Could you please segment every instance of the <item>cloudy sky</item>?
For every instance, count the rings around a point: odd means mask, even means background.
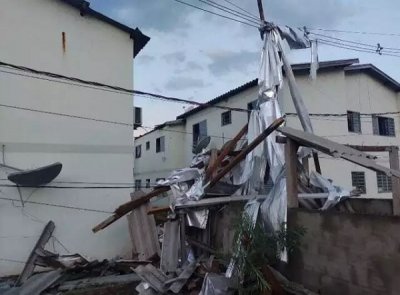
[[[200,11],[172,0],[91,0],[92,7],[117,20],[132,27],[138,27],[152,39],[143,50],[134,61],[135,89],[204,102],[257,77],[261,43],[260,37],[256,28],[245,25]],[[352,41],[373,44],[379,43],[384,47],[400,48],[400,0],[264,0],[264,8],[268,19],[278,24],[285,24],[297,27],[303,27],[386,33],[395,33],[399,36],[323,32],[319,31],[315,32]],[[358,57],[362,63],[373,63],[394,78],[400,81],[400,58],[347,50],[326,46],[319,46],[319,60],[327,60]],[[144,125],[150,127],[172,119],[184,111],[184,105],[146,99],[137,97],[134,104],[143,108]],[[290,54],[291,62],[310,62],[310,50],[299,50]],[[257,15],[256,0],[228,0]],[[194,5],[217,12],[217,10],[198,0],[182,0]],[[226,0],[211,0],[233,8]]]

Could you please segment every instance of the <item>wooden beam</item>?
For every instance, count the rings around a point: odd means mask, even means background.
[[[287,204],[288,208],[298,208],[299,204],[298,197],[298,180],[297,165],[298,161],[297,154],[298,144],[293,140],[287,137],[287,142],[285,146],[285,152],[286,174],[286,180],[287,200]]]
[[[248,130],[248,124],[246,124],[238,133],[233,139],[229,141],[229,142],[226,146],[221,152],[218,156],[214,163],[210,164],[209,165],[206,172],[209,177],[212,173],[214,171],[220,166],[222,162],[229,153],[233,151],[240,139],[245,135]]]
[[[390,152],[392,148],[392,146],[373,146],[355,145],[347,145],[347,146],[355,149],[360,151],[367,152]]]
[[[393,201],[392,199],[393,209],[393,215],[398,216],[400,216],[400,179],[397,177],[392,176],[391,178],[392,184],[392,193]],[[397,170],[399,170],[399,151],[398,147],[393,146],[390,150],[389,153],[389,157],[390,169]]]
[[[151,192],[143,196],[128,202],[120,206],[115,210],[113,215],[109,217],[105,220],[94,227],[92,230],[95,233],[105,228],[133,210],[138,207],[147,202],[152,198],[170,190],[170,187],[161,187],[155,189]]]
[[[284,121],[284,119],[282,118],[278,118],[266,129],[246,147],[222,170],[213,178],[209,182],[208,186],[211,187],[213,186],[238,164],[253,150],[262,142],[266,139],[265,138],[278,128]]]
[[[40,250],[44,250],[45,246],[52,235],[54,231],[55,227],[55,225],[53,221],[49,221],[46,225],[41,234],[41,235],[35,245],[31,252],[22,272],[21,273],[16,282],[16,286],[22,285],[32,274],[34,270],[36,264],[35,263],[38,257],[38,253]]]
[[[262,0],[257,0],[258,7],[260,18],[260,19],[262,22],[263,24],[265,21],[265,19],[263,7]]]

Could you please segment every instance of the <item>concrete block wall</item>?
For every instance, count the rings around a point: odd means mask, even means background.
[[[400,281],[398,277],[400,272],[400,218],[392,216],[380,216],[331,212],[306,211],[301,209],[291,209],[288,213],[288,227],[301,226],[307,231],[303,239],[302,244],[298,252],[291,255],[289,262],[289,275],[291,279],[320,294],[332,295],[337,294],[343,295],[348,294],[361,295],[390,294],[394,295],[400,294]]]

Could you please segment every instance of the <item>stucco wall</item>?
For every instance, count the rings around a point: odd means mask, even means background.
[[[289,227],[296,226],[303,226],[307,231],[302,240],[300,251],[289,257],[289,263],[291,278],[308,288],[323,295],[368,294],[398,294],[400,286],[397,274],[400,270],[400,256],[399,252],[400,242],[399,228],[400,224],[400,217],[389,217],[328,212],[313,212],[292,209],[288,213],[288,221]]]
[[[132,58],[133,54],[133,43],[128,34],[89,16],[81,17],[78,10],[58,0],[27,0],[11,1],[1,0],[0,5],[4,8],[0,12],[0,60],[7,62],[89,80],[118,85],[129,88],[133,88]],[[34,168],[58,161],[62,162],[63,169],[53,185],[66,186],[103,186],[107,183],[122,183],[129,186],[133,181],[132,127],[85,120],[62,116],[0,107],[0,146],[4,146],[4,157],[6,164],[24,169]],[[98,234],[92,234],[91,228],[104,219],[120,204],[128,200],[131,189],[34,189],[22,188],[21,192],[22,198],[49,205],[27,203],[23,209],[20,203],[0,199],[0,276],[21,272],[23,264],[17,262],[26,260],[46,222],[53,220],[56,226],[54,237],[49,244],[49,251],[79,253],[91,258],[111,258],[131,252],[127,222],[121,220]],[[132,124],[132,100],[131,96],[3,73],[0,73],[0,104]],[[17,188],[0,187],[0,198],[20,199]],[[10,184],[2,172],[0,184]],[[66,37],[65,52],[62,45],[62,31]],[[56,207],[50,205],[76,207],[72,209]],[[103,211],[107,212],[84,211],[78,208]]]
[[[151,184],[154,185],[157,178],[165,178],[170,174],[172,170],[185,167],[186,164],[183,156],[185,132],[184,125],[180,125],[176,126],[167,126],[162,130],[155,130],[142,137],[137,138],[135,141],[135,146],[141,145],[141,158],[135,158],[134,165],[134,174],[135,180],[141,180],[142,186],[145,186],[146,179],[150,179]],[[156,139],[162,136],[165,136],[165,151],[156,153]],[[150,142],[150,149],[146,151],[146,142]]]
[[[334,113],[345,114],[349,111],[355,111],[363,113],[391,112],[399,110],[398,94],[369,75],[364,73],[346,73],[341,69],[319,71],[316,81],[311,81],[308,74],[296,74],[296,79],[307,107],[310,113]],[[316,134],[344,144],[371,145],[399,145],[400,122],[398,115],[387,115],[395,119],[396,137],[379,136],[373,135],[371,117],[361,117],[361,134],[348,132],[347,117],[312,117],[313,128]],[[184,163],[188,164],[193,156],[191,151],[192,143],[192,129],[194,124],[206,119],[208,135],[212,138],[210,147],[220,147],[237,133],[247,122],[247,113],[232,111],[232,124],[221,126],[221,115],[225,110],[214,108],[208,108],[188,117],[186,121],[184,140]],[[347,188],[352,189],[351,171],[360,171],[365,172],[367,193],[362,196],[370,198],[391,198],[391,193],[378,193],[376,173],[340,159],[334,159],[325,155],[319,155],[323,174],[337,183]],[[217,105],[241,108],[247,108],[247,104],[257,99],[257,86],[233,96]],[[281,92],[280,102],[284,113],[296,113],[286,81]],[[287,125],[296,128],[302,129],[297,116],[287,116],[286,121]],[[388,167],[388,153],[376,153],[377,161],[381,164]],[[141,174],[141,170],[137,168],[136,173]],[[166,158],[169,158],[169,154],[165,154]]]

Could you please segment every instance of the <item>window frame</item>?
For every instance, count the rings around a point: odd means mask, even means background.
[[[145,186],[146,188],[150,188],[151,179],[146,179],[146,183]]]
[[[352,188],[353,187],[357,188],[356,189],[361,191],[361,194],[366,194],[367,190],[366,181],[365,172],[363,171],[351,171]],[[360,190],[360,186],[357,185],[356,181],[355,181],[358,176],[359,178],[361,174],[362,175],[363,187],[362,185]]]
[[[394,118],[382,116],[372,115],[373,133],[375,135],[391,137],[396,137],[395,125],[395,121]],[[382,132],[383,129],[386,132]],[[387,124],[387,126],[383,125]]]
[[[141,188],[141,179],[135,179],[135,191],[139,191]]]
[[[232,114],[230,110],[226,111],[221,113],[221,126],[224,126],[232,124]]]
[[[347,111],[347,117],[348,131],[353,133],[362,134],[361,117],[361,113],[359,112],[351,111]]]
[[[193,125],[192,126],[192,143],[193,147],[197,146],[198,143],[203,139],[208,136],[207,120],[203,120]]]
[[[165,152],[165,136],[161,136],[161,137],[156,138],[156,153]]]
[[[135,158],[137,159],[141,158],[141,153],[142,155],[141,151],[142,150],[141,148],[141,144],[136,146],[135,147]]]
[[[387,176],[384,172],[376,172],[377,182],[377,187],[378,193],[391,193],[392,191],[392,181],[391,177]],[[384,185],[381,187],[379,186],[380,182]]]
[[[146,141],[145,145],[146,149],[145,147],[146,150],[150,150],[150,141]]]

